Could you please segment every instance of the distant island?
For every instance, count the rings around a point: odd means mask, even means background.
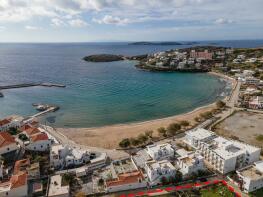
[[[198,42],[147,42],[143,41],[141,42],[137,42],[129,43],[129,45],[191,45],[198,44]]]
[[[86,56],[82,59],[89,62],[107,62],[120,61],[125,59],[125,57],[121,55],[105,54],[95,54],[97,55],[92,55]]]
[[[147,54],[143,55],[129,56],[120,55],[108,54],[95,54],[97,55],[92,55],[86,56],[82,59],[88,62],[111,62],[125,60],[140,60],[145,59],[147,58]]]

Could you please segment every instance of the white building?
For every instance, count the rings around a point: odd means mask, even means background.
[[[201,170],[201,171],[206,169],[204,163],[204,158],[200,155],[196,153],[191,153],[193,154],[186,155],[178,158],[177,161],[177,162],[178,167],[179,165],[180,171],[183,175],[184,176],[189,175],[193,173],[196,173]]]
[[[137,167],[133,162],[131,158],[127,158],[125,159],[113,161],[107,170],[106,169],[106,174],[104,175],[109,174],[111,175],[109,179],[107,175],[107,177],[105,183],[106,188],[106,192],[114,192],[142,188],[147,186],[147,182],[144,177],[143,173]]]
[[[260,154],[260,148],[259,148],[243,143],[237,141],[229,140],[219,136],[212,132],[204,129],[197,129],[186,132],[185,142],[201,152],[202,156],[204,156],[205,160],[209,162],[212,167],[221,173],[224,174],[235,170],[253,163],[254,162],[259,160]]]
[[[257,96],[250,101],[249,102],[249,108],[256,109],[263,109],[263,97],[261,96]]]
[[[6,119],[0,120],[0,131],[7,131],[11,128],[17,128],[21,126],[23,118],[18,116],[13,116],[15,117],[4,118]]]
[[[146,151],[150,156],[153,160],[158,160],[169,159],[169,158],[174,156],[174,150],[170,144],[166,143],[162,144],[156,144],[150,145],[146,147]]]
[[[164,177],[168,178],[174,176],[176,172],[176,168],[167,160],[157,161],[153,161],[153,160],[151,161],[147,161],[145,164],[145,169],[149,180],[153,185],[157,184],[161,182],[161,178]]]
[[[9,181],[1,183],[0,184],[0,196],[3,197],[8,197],[6,196],[13,197],[27,197],[28,195],[28,189],[27,178],[27,174],[24,172],[19,172],[21,173],[12,176]]]
[[[51,145],[51,140],[49,139],[47,134],[45,133],[38,133],[30,136],[30,140],[28,145],[26,147],[27,150],[36,151],[48,151],[50,149]]]
[[[70,196],[69,191],[69,185],[62,185],[62,176],[60,175],[55,175],[50,178],[50,182],[48,192],[48,197],[68,197]]]
[[[12,152],[18,150],[19,147],[18,147],[17,143],[14,138],[15,137],[11,136],[8,132],[0,132],[0,155],[1,155]]]
[[[254,165],[249,166],[244,168],[237,171],[237,173],[239,177],[241,185],[241,188],[247,193],[252,192],[263,187],[263,161],[257,161],[259,162],[255,162]]]
[[[260,79],[259,79],[252,77],[245,77],[244,82],[245,84],[250,85],[258,85],[260,83]]]
[[[65,146],[65,147],[60,144],[56,144],[56,145],[51,146],[50,153],[50,165],[55,168],[60,168],[67,167],[71,165],[79,165],[83,164],[88,161],[89,161],[90,157],[90,155],[89,151],[82,150],[78,149],[72,149],[67,146]]]

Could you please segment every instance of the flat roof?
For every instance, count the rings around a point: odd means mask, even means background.
[[[259,171],[255,166],[249,166],[249,167],[242,170],[239,170],[239,173],[243,176],[251,179],[252,180],[256,180],[263,179],[263,172]]]
[[[60,175],[55,175],[51,177],[49,188],[48,196],[55,196],[69,194],[69,185],[63,186],[62,185],[62,176]]]
[[[190,135],[195,138],[199,140],[202,140],[210,137],[215,135],[215,133],[211,131],[201,128],[197,128],[199,129],[192,130],[187,132],[188,135]]]

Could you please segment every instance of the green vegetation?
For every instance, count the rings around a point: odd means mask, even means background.
[[[225,102],[224,102],[220,100],[216,102],[216,103],[217,108],[221,109],[219,108],[224,108],[226,106]]]
[[[170,136],[174,136],[181,128],[181,125],[177,123],[172,123],[168,126],[167,130]]]
[[[230,191],[229,191],[227,187],[220,185],[217,185],[213,186],[207,189],[201,190],[201,196],[204,197],[234,197],[234,194]]]
[[[181,121],[178,123],[182,126],[180,127],[188,127],[190,124],[190,122],[185,120]]]
[[[262,197],[263,195],[263,188],[260,189],[250,193],[249,196],[252,197]]]
[[[145,131],[145,135],[149,137],[147,138],[151,138],[152,140],[153,136],[153,131],[151,130],[147,130],[149,131]]]
[[[158,128],[157,130],[159,134],[159,136],[161,136],[166,137],[167,135],[167,130],[163,127]]]
[[[17,135],[18,133],[18,129],[14,127],[11,127],[8,132],[10,135]]]
[[[256,138],[257,141],[263,141],[263,135],[261,134],[259,135],[257,135]]]
[[[122,140],[119,144],[120,147],[122,148],[126,148],[130,146],[131,144],[130,139],[126,138]]]
[[[19,134],[18,138],[23,141],[28,141],[29,139],[25,134],[21,133],[22,134]]]

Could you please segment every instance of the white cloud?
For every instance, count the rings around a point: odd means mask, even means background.
[[[122,19],[118,17],[114,17],[110,15],[106,15],[101,19],[95,19],[94,17],[93,21],[98,23],[101,24],[108,24],[123,25],[127,24],[131,21],[130,20],[126,18]]]
[[[223,18],[219,18],[215,20],[215,24],[229,24],[233,23],[233,20]]]
[[[84,21],[85,20],[78,19],[75,19],[71,20],[68,22],[70,26],[75,27],[80,27],[78,28],[83,27],[84,27],[88,25],[89,24]]]
[[[58,18],[54,18],[52,19],[51,20],[51,26],[55,27],[59,27],[67,25],[66,24],[64,21]]]
[[[25,25],[25,29],[30,30],[37,30],[42,29],[40,27],[27,25],[26,27]]]

